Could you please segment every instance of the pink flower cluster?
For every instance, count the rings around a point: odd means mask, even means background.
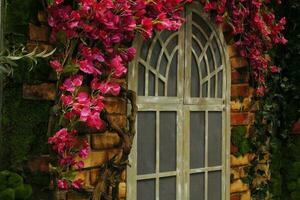
[[[131,45],[136,33],[140,33],[146,38],[150,38],[154,29],[159,30],[174,30],[178,29],[183,21],[181,17],[181,13],[183,5],[190,0],[156,0],[152,1],[140,0],[133,1],[121,0],[77,0],[73,1],[55,0],[48,8],[48,23],[52,29],[51,39],[59,44],[62,48],[56,56],[55,59],[50,62],[51,66],[57,73],[60,84],[60,96],[61,110],[64,120],[68,122],[69,131],[65,128],[62,129],[49,139],[49,143],[53,146],[53,150],[58,154],[60,167],[64,170],[77,166],[78,168],[83,167],[82,161],[76,161],[75,157],[79,157],[84,158],[88,152],[87,145],[81,147],[81,149],[74,150],[81,141],[76,136],[73,124],[77,122],[85,123],[87,126],[101,130],[105,129],[106,125],[101,118],[101,113],[104,109],[103,96],[107,95],[118,96],[121,90],[121,86],[114,80],[125,77],[127,70],[127,64],[134,58],[136,51]],[[81,186],[82,181],[72,182],[63,177],[57,182],[60,189],[77,188]]]
[[[80,158],[84,159],[88,157],[89,149],[89,145],[87,141],[82,139],[81,140],[76,137],[77,133],[75,130],[69,132],[66,128],[62,128],[53,136],[48,139],[48,143],[52,145],[53,150],[58,154],[58,159],[59,167],[63,170],[69,170],[70,168],[81,169],[84,167],[84,162],[77,159]],[[61,189],[67,189],[71,185],[74,189],[78,189],[82,186],[83,181],[79,179],[72,182],[65,179],[60,179],[58,182],[58,187]]]
[[[257,95],[263,96],[267,89],[265,85],[265,80],[269,73],[277,73],[281,70],[276,66],[274,66],[272,62],[266,58],[265,54],[276,44],[285,44],[287,41],[282,34],[286,21],[284,17],[277,22],[274,13],[270,8],[271,0],[260,1],[262,0],[243,0],[239,1],[231,0],[211,0],[203,2],[205,10],[212,12],[215,16],[215,21],[218,23],[225,21],[231,26],[233,35],[240,39],[236,41],[235,45],[239,51],[240,55],[248,59],[250,63],[252,74],[257,84]],[[276,2],[280,4],[280,1]]]

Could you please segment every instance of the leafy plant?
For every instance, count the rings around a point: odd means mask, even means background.
[[[32,189],[30,185],[24,183],[23,179],[19,174],[5,170],[0,172],[0,200],[24,200],[29,199],[32,194]]]
[[[6,50],[1,53],[0,54],[0,76],[12,76],[15,67],[18,67],[18,64],[15,62],[23,59],[28,61],[29,63],[29,71],[31,71],[34,65],[36,65],[38,61],[38,59],[45,58],[46,58],[52,55],[55,51],[55,49],[49,52],[46,48],[43,52],[38,52],[38,47],[35,48],[32,52],[28,52],[25,47],[21,45],[20,47],[16,48],[12,51]]]

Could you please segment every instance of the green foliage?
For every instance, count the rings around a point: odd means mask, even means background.
[[[55,50],[53,50],[49,52],[48,53],[46,48],[43,52],[36,52],[38,51],[38,47],[37,47],[31,52],[27,52],[26,48],[25,47],[21,45],[21,46],[15,49],[11,52],[7,50],[0,53],[0,77],[3,76],[12,76],[13,74],[14,68],[18,67],[18,65],[15,61],[22,60],[26,60],[29,64],[28,71],[32,71],[34,65],[37,65],[39,59],[47,58],[53,54]]]
[[[23,179],[19,174],[5,170],[0,172],[0,200],[13,200],[17,199],[20,200],[24,200],[29,199],[32,194],[32,189],[30,185],[26,184],[23,183]]]
[[[41,4],[35,0],[6,0],[6,11],[5,26],[6,24],[5,30],[5,34],[9,44],[13,44],[20,43],[25,44],[27,41],[28,27],[28,23],[38,23],[37,16],[37,14],[38,10],[42,8]]]
[[[231,143],[238,147],[238,152],[235,153],[236,157],[237,156],[243,155],[247,153],[251,150],[251,144],[248,138],[246,137],[247,129],[245,126],[235,126],[237,127],[233,127],[231,131]]]
[[[0,168],[16,168],[21,166],[23,162],[29,158],[28,156],[33,155],[44,154],[48,152],[47,145],[47,127],[49,116],[49,111],[52,103],[47,101],[36,101],[26,100],[22,98],[22,84],[14,84],[10,83],[4,90],[4,102],[2,124],[3,131],[1,136],[0,153]]]
[[[18,199],[26,199],[30,198],[30,197],[32,194],[32,187],[29,185],[25,184],[20,186],[16,188],[15,189],[15,198]]]
[[[14,200],[15,198],[15,191],[13,189],[9,188],[7,189],[6,189],[1,192],[0,193],[0,200]]]

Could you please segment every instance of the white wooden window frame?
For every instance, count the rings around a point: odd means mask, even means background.
[[[184,91],[184,88],[190,88],[190,76],[188,68],[191,64],[189,59],[178,59],[178,80],[177,97],[161,97],[157,96],[157,83],[155,96],[149,97],[146,90],[144,97],[140,95],[137,99],[138,111],[152,111],[156,112],[156,121],[157,125],[156,129],[159,129],[159,121],[158,112],[163,111],[177,111],[177,170],[173,172],[156,172],[155,174],[137,175],[137,137],[135,137],[132,151],[129,159],[130,165],[127,170],[127,200],[138,200],[136,196],[137,180],[142,180],[152,178],[156,178],[156,200],[159,200],[159,177],[168,177],[172,175],[177,176],[176,187],[176,200],[189,200],[189,180],[190,174],[202,172],[205,174],[205,200],[208,200],[208,171],[222,170],[222,196],[222,200],[230,200],[230,99],[231,69],[229,59],[226,50],[226,45],[222,31],[220,27],[215,26],[211,19],[204,11],[200,4],[196,2],[187,6],[186,17],[187,21],[178,32],[179,38],[179,57],[190,58],[189,43],[189,38],[185,35],[191,35],[191,28],[189,28],[192,17],[192,11],[201,16],[208,24],[217,38],[218,44],[222,54],[223,72],[223,98],[194,98],[190,97],[189,90]],[[218,111],[222,112],[222,127],[223,131],[222,144],[222,166],[212,167],[207,167],[207,155],[205,159],[205,167],[197,169],[190,169],[189,135],[190,115],[191,111],[201,111],[205,112],[206,119],[209,111]],[[143,42],[142,36],[137,36],[133,44],[137,51],[136,59],[131,63],[129,67],[128,86],[130,90],[138,91],[138,73],[139,51]],[[159,150],[157,148],[156,152],[156,170],[158,169],[159,163]],[[207,131],[206,129],[205,155],[208,154]],[[159,147],[159,137],[156,137],[156,148]],[[146,76],[146,86],[148,88]],[[207,120],[205,121],[207,130]],[[186,162],[179,162],[184,160]]]

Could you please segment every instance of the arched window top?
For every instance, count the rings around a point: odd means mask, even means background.
[[[215,99],[216,100],[221,100],[225,98],[226,82],[226,62],[223,44],[221,34],[208,17],[200,14],[199,10],[203,10],[198,3],[193,3],[192,6],[188,6],[185,12],[186,22],[179,31],[169,31],[155,32],[151,40],[145,40],[141,37],[137,38],[134,44],[137,49],[137,58],[131,65],[129,77],[139,82],[135,85],[131,85],[130,88],[134,88],[137,92],[140,99],[144,99],[150,101],[159,98],[171,101],[175,100],[180,101],[180,99],[190,104],[203,100]]]

